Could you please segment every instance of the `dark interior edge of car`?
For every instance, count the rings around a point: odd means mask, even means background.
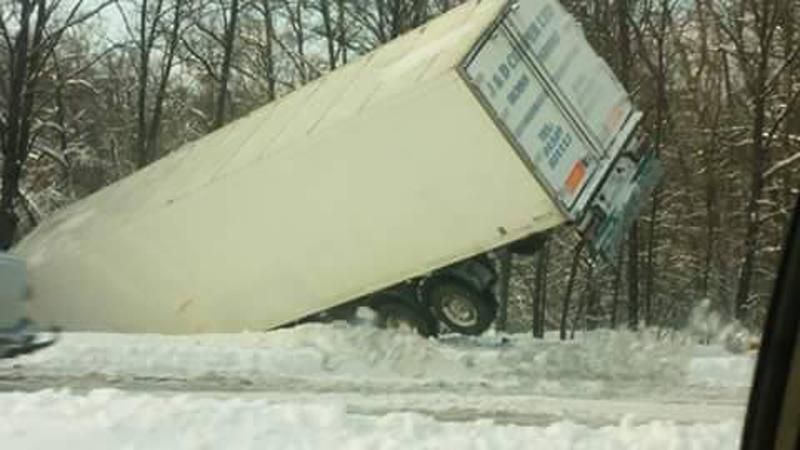
[[[800,333],[798,327],[800,320],[800,197],[795,208],[765,325],[761,350],[759,354],[745,421],[741,449],[746,450],[777,449],[781,450],[800,449]]]

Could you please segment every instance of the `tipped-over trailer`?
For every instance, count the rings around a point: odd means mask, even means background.
[[[435,332],[440,322],[462,333],[479,334],[491,324],[496,310],[493,288],[496,273],[485,254],[507,246],[533,252],[542,233],[564,224],[574,224],[596,255],[612,255],[629,222],[636,218],[641,201],[659,178],[658,163],[643,148],[638,130],[641,115],[605,62],[591,49],[578,24],[555,0],[485,0],[468,2],[358,59],[178,150],[146,168],[56,213],[30,234],[13,251],[27,261],[32,292],[30,315],[39,322],[59,324],[63,329],[177,333],[216,332],[276,328],[320,313],[335,316],[361,304],[373,307],[384,324],[409,323],[427,335]]]

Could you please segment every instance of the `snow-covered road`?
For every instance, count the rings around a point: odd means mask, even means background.
[[[717,346],[693,346],[679,340],[655,339],[652,335],[621,332],[595,332],[570,342],[532,340],[527,336],[446,337],[435,341],[363,326],[311,324],[267,333],[189,336],[69,334],[55,347],[17,360],[0,362],[0,411],[0,442],[15,444],[6,448],[51,448],[49,441],[82,448],[529,448],[547,442],[542,448],[644,448],[735,449],[754,362],[753,355],[734,355]]]
[[[156,449],[404,449],[597,449],[676,449],[735,448],[739,425],[733,420],[707,424],[680,425],[670,422],[650,422],[637,425],[626,419],[613,426],[593,427],[573,422],[560,421],[544,426],[499,425],[485,419],[471,422],[445,422],[416,413],[392,413],[381,416],[370,416],[351,413],[344,404],[336,403],[275,403],[259,399],[217,399],[187,394],[165,397],[110,390],[97,390],[85,395],[47,391],[34,394],[6,394],[1,397],[0,406],[8,417],[0,423],[0,440],[7,449],[38,449],[77,448],[82,450],[127,448]]]

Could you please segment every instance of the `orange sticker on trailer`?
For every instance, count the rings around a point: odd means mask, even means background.
[[[565,185],[569,193],[574,195],[578,189],[581,185],[585,177],[586,173],[586,167],[583,161],[577,161],[574,165],[569,175],[566,180]]]

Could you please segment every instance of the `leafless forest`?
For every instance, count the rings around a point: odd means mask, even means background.
[[[705,298],[725,318],[756,326],[763,318],[791,205],[800,192],[800,4],[799,0],[562,0],[580,21],[591,43],[606,58],[646,114],[646,125],[652,144],[666,165],[666,177],[655,198],[629,236],[616,267],[589,264],[570,232],[555,233],[539,256],[514,260],[512,270],[512,302],[498,324],[514,331],[558,329],[566,336],[573,329],[608,327],[683,327],[692,308]],[[0,0],[0,165],[3,174],[0,201],[0,247],[9,245],[51,212],[149,164],[175,148],[288,93],[459,4],[459,0]]]

